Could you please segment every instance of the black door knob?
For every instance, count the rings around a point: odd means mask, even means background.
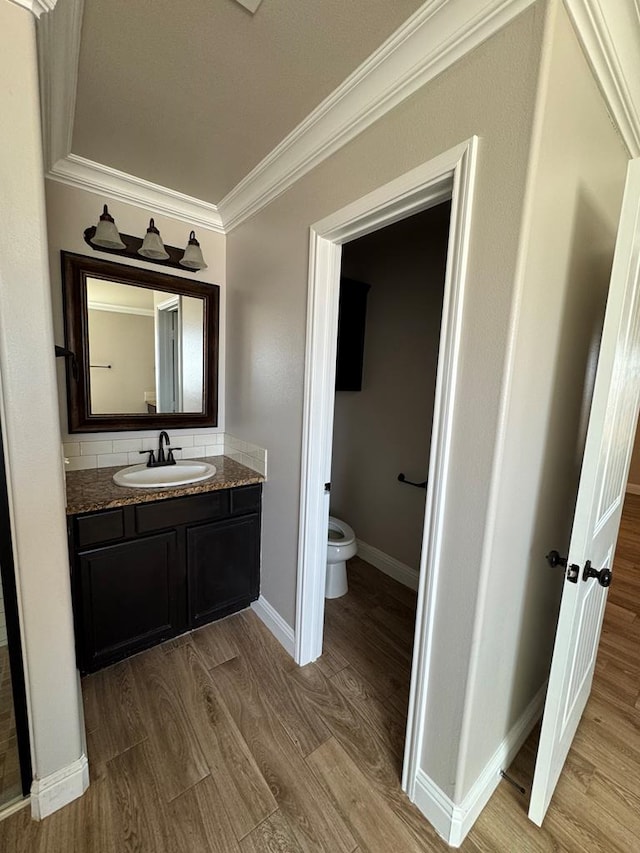
[[[583,580],[585,581],[591,578],[597,579],[600,585],[604,587],[609,587],[612,580],[612,572],[607,567],[603,568],[599,571],[593,568],[590,561],[587,561],[583,573]]]
[[[557,550],[552,550],[546,555],[546,559],[550,566],[554,568],[557,566],[565,567],[567,564],[567,558],[561,556]]]

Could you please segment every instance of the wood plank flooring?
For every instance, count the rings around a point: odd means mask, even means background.
[[[349,595],[326,603],[326,650],[318,662],[300,670],[250,610],[225,619],[82,680],[92,784],[85,796],[40,823],[32,822],[27,809],[0,822],[0,852],[7,853],[278,853],[415,853],[448,849],[400,789],[416,595],[356,558],[349,563]],[[526,817],[527,799],[502,782],[461,848],[464,853],[527,853],[537,851],[640,851],[640,497],[626,504],[593,693],[543,828],[538,830]],[[535,731],[510,771],[529,789],[535,758]]]
[[[6,646],[0,646],[0,805],[10,802],[21,795],[20,772],[19,768],[13,699],[10,671],[8,650]]]
[[[627,494],[614,562],[614,579],[609,591],[592,692],[543,826],[539,830],[525,818],[529,802],[506,784],[501,784],[469,835],[480,849],[490,851],[577,851],[611,853],[635,853],[640,849],[640,497]],[[509,771],[529,790],[534,768],[539,732],[536,728]],[[509,837],[519,839],[517,847],[509,847]]]

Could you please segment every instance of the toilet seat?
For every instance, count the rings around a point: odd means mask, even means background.
[[[325,597],[330,599],[339,597],[347,593],[348,587],[346,561],[356,556],[357,552],[357,543],[355,533],[351,527],[342,520],[330,516],[328,520],[327,565],[325,587]]]
[[[352,544],[356,538],[354,531],[349,525],[339,519],[330,516],[328,520],[328,546],[339,546],[343,547]]]

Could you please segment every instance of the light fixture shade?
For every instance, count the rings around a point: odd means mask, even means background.
[[[122,240],[115,224],[114,220],[109,213],[106,203],[102,214],[96,227],[95,235],[90,239],[92,244],[106,248],[117,250],[121,250],[126,248],[125,244]]]
[[[179,262],[181,266],[197,270],[206,269],[207,265],[205,261],[198,241],[195,236],[195,232],[191,231],[188,243],[185,249],[183,257]]]
[[[152,218],[141,247],[138,251],[138,254],[154,260],[165,260],[169,258],[169,254],[166,251],[162,241],[158,230],[155,226],[153,217]]]

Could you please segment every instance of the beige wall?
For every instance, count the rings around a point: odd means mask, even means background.
[[[155,338],[153,317],[126,313],[88,309],[88,319],[91,365],[110,365],[109,369],[93,366],[90,373],[91,393],[91,409],[93,414],[126,413],[143,413],[147,411],[144,394],[155,389]]]
[[[133,205],[108,200],[97,194],[52,181],[46,181],[47,216],[55,342],[61,345],[64,341],[64,331],[62,307],[62,289],[60,269],[60,251],[64,250],[94,257],[149,268],[148,262],[117,258],[112,254],[95,252],[84,242],[83,233],[88,226],[95,223],[106,200],[120,232],[142,236],[153,213]],[[188,270],[174,269],[166,270],[169,274],[220,285],[220,351],[219,374],[219,409],[218,428],[224,432],[225,408],[225,362],[226,264],[224,235],[204,229],[195,230],[209,268],[196,274]],[[155,222],[166,244],[180,247],[186,245],[190,229],[188,224],[166,216],[154,215]],[[67,441],[66,387],[63,360],[58,359],[59,418],[63,436]],[[96,439],[115,439],[140,436],[141,432],[113,433],[94,433]],[[193,429],[181,430],[171,429],[171,436],[198,433]],[[163,273],[163,268],[153,265],[154,269]]]
[[[478,580],[477,569],[482,550],[518,244],[542,31],[543,8],[537,4],[296,183],[292,188],[228,236],[228,333],[227,424],[234,434],[260,443],[269,450],[269,480],[265,488],[263,523],[262,594],[290,625],[295,614],[309,231],[309,225],[475,134],[481,136],[469,265],[469,275],[451,450],[451,477],[447,499],[448,515],[442,541],[444,566],[438,592],[440,604],[434,623],[434,660],[426,719],[439,721],[425,730],[422,767],[449,795],[453,793]]]
[[[75,660],[56,386],[46,234],[34,18],[27,10],[0,0],[0,144],[0,307],[0,367],[3,435],[6,457],[29,713],[34,776],[39,780],[76,763],[83,753],[83,729]]]
[[[613,126],[561,3],[553,2],[540,98],[539,137],[532,162],[528,200],[530,223],[523,235],[519,297],[515,307],[511,384],[507,385],[503,453],[496,477],[495,522],[486,548],[474,647],[476,656],[471,669],[467,715],[467,742],[463,743],[464,761],[457,796],[461,799],[548,675],[564,573],[549,568],[544,557],[553,547],[566,554],[579,477],[593,378],[592,372],[600,336],[628,156]]]
[[[446,203],[343,246],[341,274],[369,283],[362,391],[336,393],[335,404],[332,470],[331,513],[347,521],[354,529],[358,538],[414,569],[419,569],[426,491],[398,483],[397,476],[402,470],[408,478],[421,481],[427,477],[443,296],[450,209]]]

